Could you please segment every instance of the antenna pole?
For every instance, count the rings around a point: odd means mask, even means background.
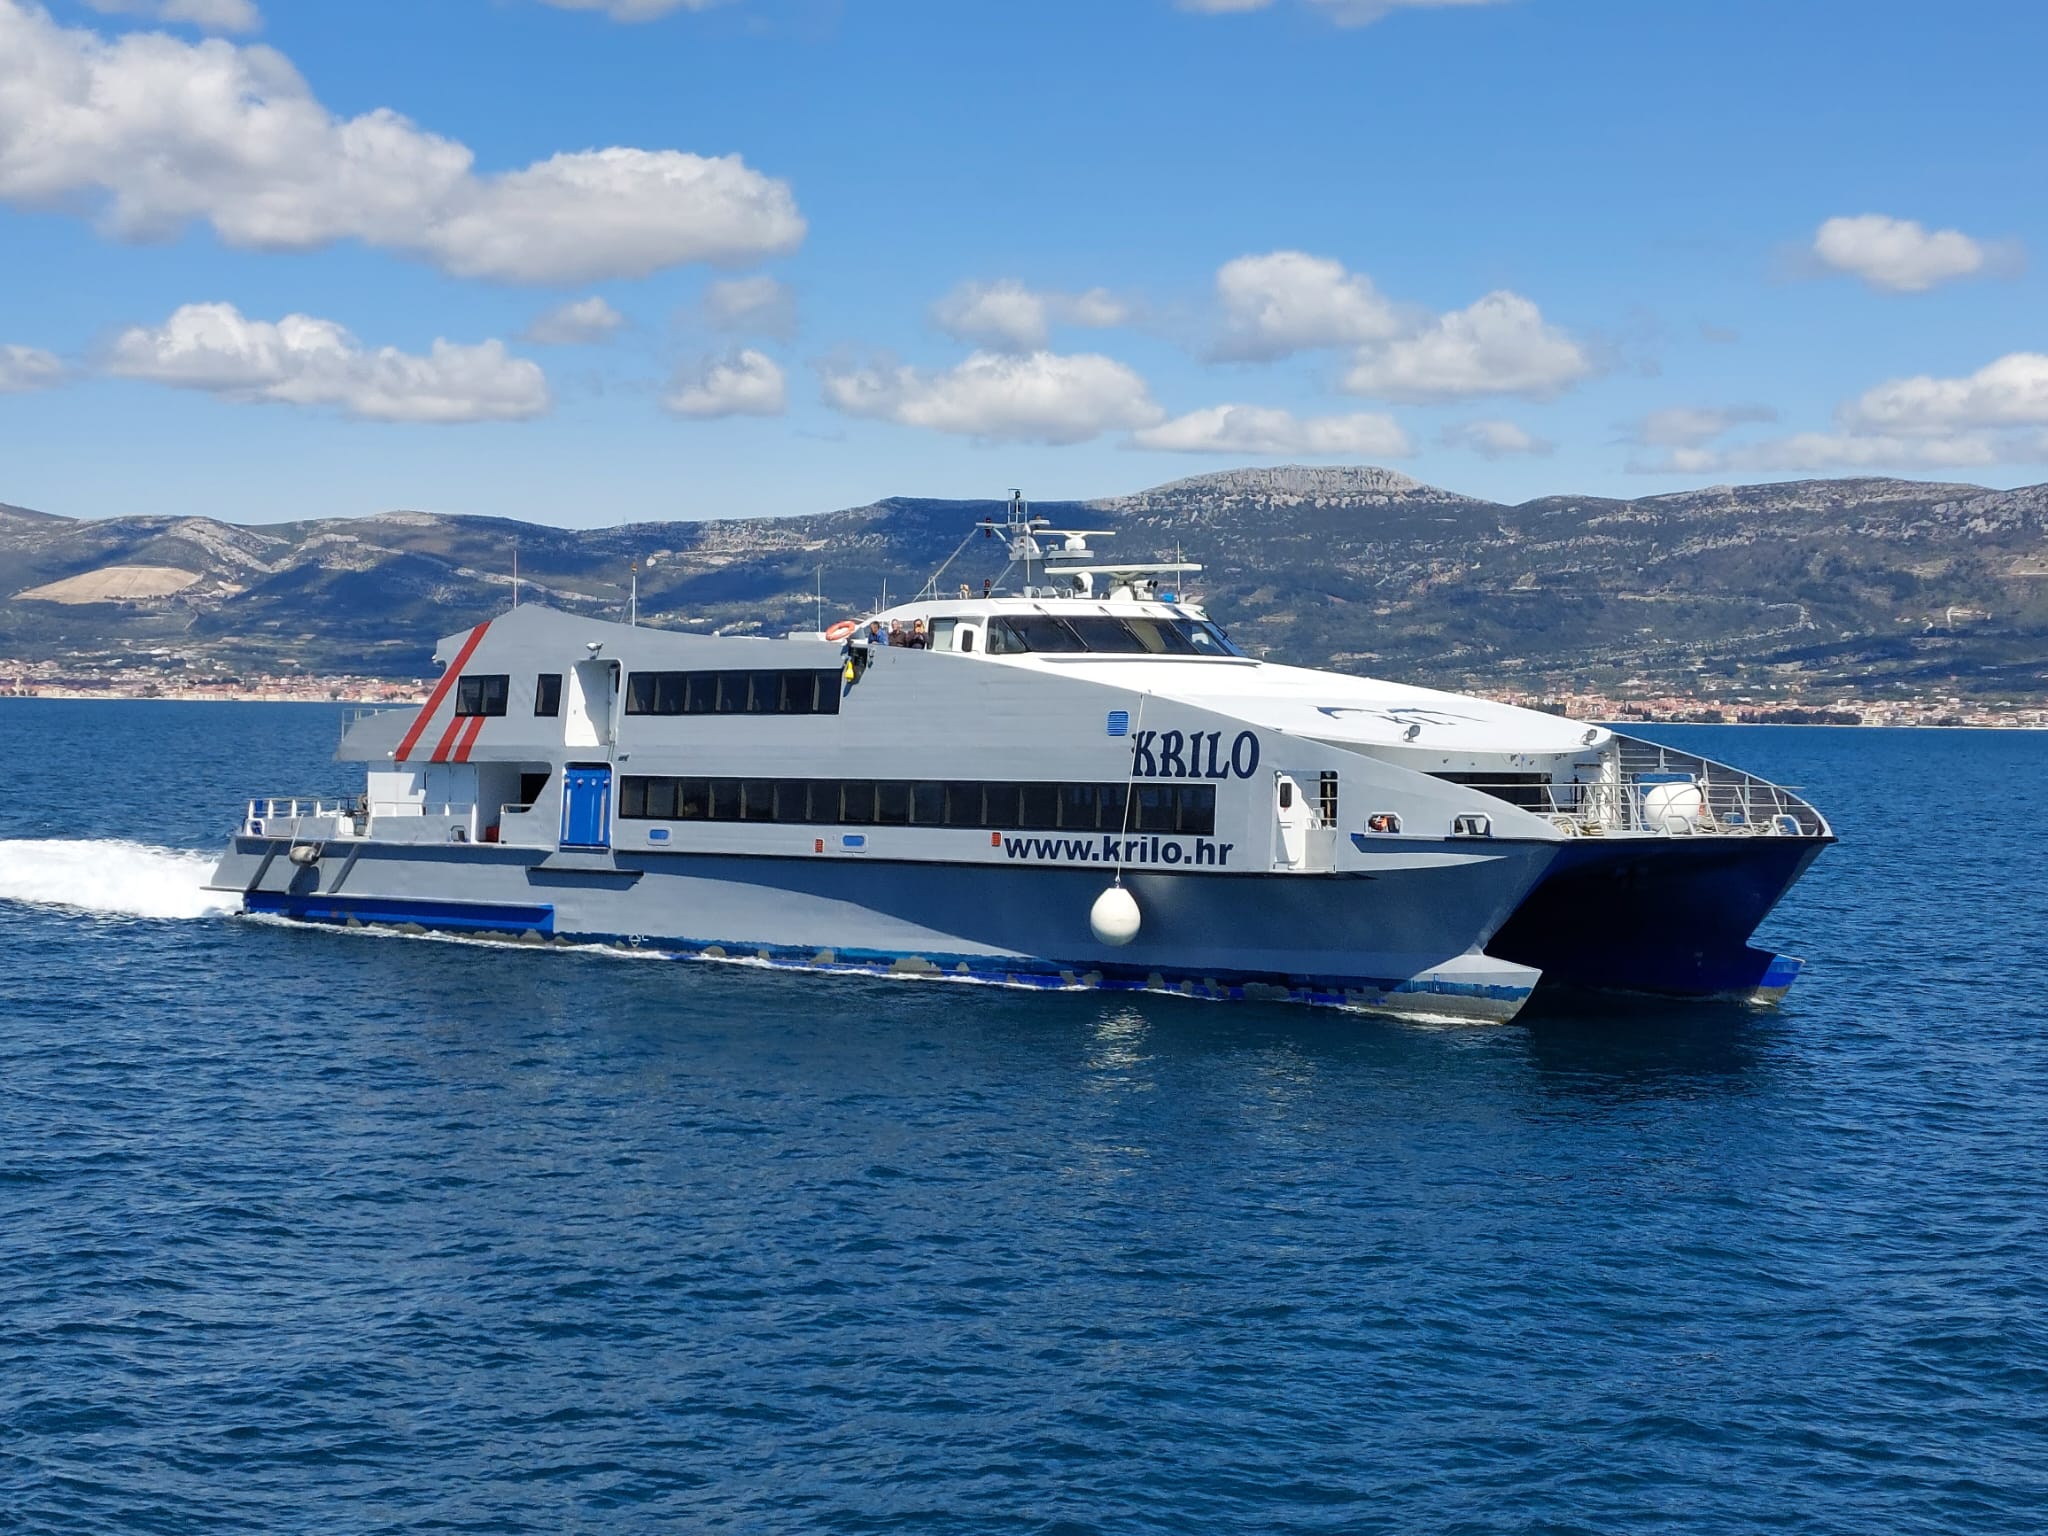
[[[637,558],[631,563],[631,593],[629,611],[629,627],[637,627],[637,592],[639,563]]]
[[[517,610],[519,597],[518,541],[515,537],[512,542],[512,608]]]

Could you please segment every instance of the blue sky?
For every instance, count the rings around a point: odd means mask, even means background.
[[[2010,0],[1926,4],[1627,0],[722,0],[0,0],[0,499],[76,515],[174,511],[263,522],[410,507],[576,524],[826,510],[889,494],[1099,496],[1242,464],[1380,462],[1436,484],[1511,501],[1566,490],[1628,497],[1716,482],[1875,472],[2013,486],[2048,479],[2048,239],[2039,61],[2048,55],[2048,5]]]

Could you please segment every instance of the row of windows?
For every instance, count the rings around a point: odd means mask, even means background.
[[[764,671],[634,672],[628,678],[625,713],[634,715],[779,714],[837,714],[840,708],[839,672],[812,670]]]
[[[620,819],[754,821],[825,825],[912,825],[1009,830],[1139,831],[1211,836],[1215,829],[1215,785],[1205,784],[1140,784],[1128,790],[1124,784],[1066,784],[1010,782],[713,778],[627,775],[619,780]]]

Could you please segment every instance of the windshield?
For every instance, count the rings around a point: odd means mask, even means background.
[[[1183,617],[1087,615],[1012,615],[988,620],[986,649],[989,655],[1084,652],[1102,654],[1201,656],[1244,656],[1218,628],[1207,621]]]

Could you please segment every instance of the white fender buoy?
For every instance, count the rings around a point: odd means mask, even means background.
[[[1141,922],[1140,910],[1133,897],[1120,885],[1112,885],[1100,894],[1091,907],[1090,926],[1097,940],[1107,945],[1120,947],[1129,943],[1137,936]]]

